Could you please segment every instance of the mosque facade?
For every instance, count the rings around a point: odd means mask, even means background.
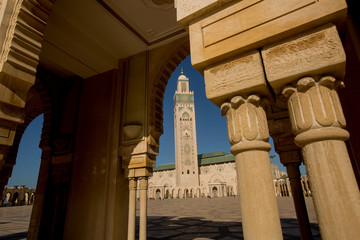
[[[223,152],[216,152],[201,154],[197,154],[196,127],[194,97],[194,92],[189,90],[189,80],[182,72],[177,81],[177,88],[174,95],[174,125],[175,147],[175,163],[161,165],[154,169],[153,176],[149,178],[148,198],[153,199],[176,198],[216,197],[221,197],[234,196],[238,195],[236,169],[234,155]],[[271,167],[275,189],[278,184],[276,180],[287,174],[280,170],[276,164],[271,163]]]

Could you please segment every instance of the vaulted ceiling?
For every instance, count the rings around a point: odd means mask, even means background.
[[[188,33],[176,22],[176,15],[173,0],[57,0],[49,19],[45,32],[42,52],[40,56],[40,65],[44,66],[61,76],[65,77],[77,75],[85,78],[117,67],[118,60],[154,48],[181,37]]]

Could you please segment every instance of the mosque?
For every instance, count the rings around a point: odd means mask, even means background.
[[[189,80],[182,71],[177,81],[177,89],[174,95],[174,122],[175,144],[175,163],[160,165],[154,169],[153,176],[149,178],[148,198],[153,199],[176,198],[215,197],[222,197],[238,195],[236,171],[235,160],[234,155],[223,152],[217,152],[197,154],[196,130],[195,117],[194,92],[189,90]],[[286,177],[286,172],[280,170],[276,164],[271,163],[271,169],[274,180]],[[275,181],[273,186],[281,185]]]

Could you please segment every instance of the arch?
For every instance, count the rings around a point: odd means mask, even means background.
[[[15,192],[12,196],[10,205],[13,206],[15,206],[19,204],[19,192]]]
[[[169,189],[166,189],[165,192],[165,196],[163,197],[167,199],[170,198],[170,193]]]
[[[161,183],[160,185],[162,185],[166,187],[171,187],[172,185],[171,186],[171,181],[167,178],[165,178]]]
[[[3,189],[7,183],[12,171],[12,168],[15,163],[8,158],[17,148],[16,143],[14,148],[12,147],[18,136],[17,131],[21,136],[21,129],[23,124],[18,124],[22,122],[26,125],[29,121],[24,113],[28,93],[36,80],[36,68],[39,62],[39,58],[42,48],[43,34],[51,11],[54,5],[55,1],[45,0],[37,0],[33,1],[2,1],[1,8],[13,14],[4,14],[2,21],[7,27],[4,31],[4,38],[2,44],[2,53],[1,57],[2,61],[1,66],[8,66],[2,68],[0,78],[3,87],[7,94],[1,94],[0,99],[1,105],[8,110],[4,112],[6,116],[0,117],[11,124],[11,131],[16,131],[15,136],[11,135],[7,140],[7,146],[2,145],[0,149],[1,154],[5,156],[4,163],[0,168],[1,181],[0,190],[0,198],[3,193]],[[23,57],[30,55],[33,57]]]
[[[216,186],[212,187],[211,192],[212,190],[212,197],[218,197],[218,190]]]
[[[224,176],[218,173],[217,173],[213,175],[212,175],[209,182],[212,183],[214,183],[219,182],[217,183],[225,182],[225,180]]]
[[[30,199],[30,204],[33,204],[34,203],[35,193],[32,193]]]
[[[150,100],[151,104],[150,109],[150,116],[151,134],[155,139],[158,143],[158,141],[163,132],[163,102],[165,90],[169,79],[172,73],[175,69],[190,53],[190,48],[189,39],[187,36],[175,42],[175,46],[168,49],[173,49],[173,51],[169,52],[167,60],[160,67],[154,79],[152,87]]]
[[[182,189],[178,189],[177,193],[177,197],[175,198],[182,198],[182,193],[183,193]]]
[[[156,189],[155,194],[155,199],[161,199],[161,190],[160,189]]]
[[[186,188],[185,187],[184,191],[183,195],[184,194],[183,198],[189,198],[190,194],[190,193],[189,189]]]

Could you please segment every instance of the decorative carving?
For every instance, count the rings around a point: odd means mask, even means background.
[[[309,141],[329,139],[337,139],[346,140],[349,135],[347,131],[342,129],[347,125],[345,119],[336,89],[339,87],[344,87],[343,82],[337,80],[331,76],[326,76],[317,81],[311,77],[306,77],[299,80],[296,87],[287,87],[281,92],[288,100],[288,106],[291,124],[293,133],[296,135],[295,141],[299,146],[304,144]],[[311,130],[318,130],[315,132]]]
[[[138,178],[139,180],[139,189],[142,190],[147,190],[148,188],[148,178],[147,176],[143,176]]]
[[[247,150],[259,148],[262,149],[270,150],[270,146],[267,142],[269,138],[269,131],[265,112],[261,104],[260,98],[256,95],[250,95],[247,99],[240,96],[233,97],[230,102],[227,102],[221,105],[222,115],[226,115],[227,121],[229,140],[232,146],[231,151],[234,154]]]
[[[43,34],[48,18],[55,1],[49,0],[22,0],[20,1],[1,1],[1,8],[4,13],[1,20],[1,25],[2,33],[0,37],[1,46],[0,53],[0,91],[2,94],[0,97],[0,118],[12,124],[11,130],[15,132],[16,125],[24,123],[25,113],[24,109],[28,91],[34,83],[36,71],[42,46]],[[10,136],[9,141],[5,142],[0,144],[13,145],[13,137]]]
[[[236,58],[209,68],[204,71],[206,94],[207,98],[212,101],[215,105],[219,106],[227,99],[240,93],[251,92],[261,93],[263,95],[269,95],[264,74],[262,62],[260,54],[257,50],[255,50]]]
[[[129,191],[134,190],[136,190],[137,186],[137,178],[131,177],[127,179],[129,179]]]
[[[326,25],[296,37],[287,41],[266,47],[261,51],[263,58],[266,76],[270,84],[274,89],[277,94],[281,89],[281,87],[292,81],[300,76],[316,73],[317,75],[327,73],[336,74],[337,77],[342,78],[344,74],[346,57],[339,35],[335,26],[331,25]]]

